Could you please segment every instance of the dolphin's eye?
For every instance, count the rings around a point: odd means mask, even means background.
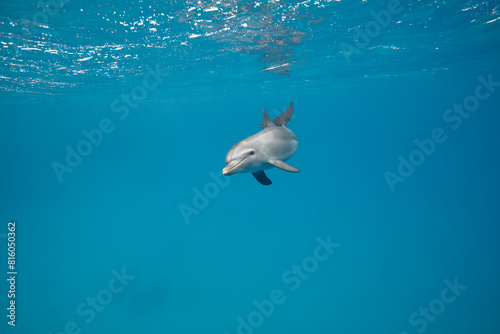
[[[254,155],[255,152],[252,150],[250,151],[249,152],[250,155]]]

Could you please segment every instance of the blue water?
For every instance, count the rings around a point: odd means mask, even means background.
[[[380,333],[389,334],[500,333],[500,201],[500,113],[500,3],[453,1],[364,2],[308,1],[115,1],[50,0],[37,3],[23,0],[0,2],[0,268],[0,333],[212,333],[216,334],[315,333]],[[266,172],[274,184],[264,187],[249,174],[221,176],[225,155],[233,144],[259,131],[264,107],[272,118],[284,111],[292,101],[296,111],[288,126],[299,139],[298,151],[288,162],[302,171],[294,175],[274,168]],[[15,220],[15,298],[9,298],[8,223]],[[15,301],[15,322],[8,318],[10,301]]]

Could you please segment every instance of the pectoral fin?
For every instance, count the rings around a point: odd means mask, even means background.
[[[269,161],[269,163],[278,168],[289,172],[296,173],[300,171],[300,170],[280,160],[271,160],[273,161]]]
[[[257,181],[263,185],[270,185],[272,182],[266,175],[263,170],[260,171],[254,172],[252,174],[256,179]]]

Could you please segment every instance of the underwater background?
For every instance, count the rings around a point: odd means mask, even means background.
[[[427,333],[500,333],[500,107],[500,3],[496,1],[238,1],[74,0],[0,1],[0,277],[0,333],[214,333],[218,334],[313,333]],[[262,187],[250,174],[222,175],[225,156],[233,144],[259,131],[264,107],[272,118],[284,111],[292,101],[296,109],[287,127],[298,136],[298,150],[288,163],[302,171],[294,175],[275,168],[266,172],[274,184]],[[8,264],[9,221],[15,224],[15,285],[11,284]],[[8,308],[15,300],[15,319]]]

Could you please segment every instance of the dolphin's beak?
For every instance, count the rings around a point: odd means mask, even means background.
[[[227,165],[222,171],[223,175],[230,175],[235,174],[238,172],[234,170],[246,159],[241,159],[243,160],[236,160],[230,161]]]

